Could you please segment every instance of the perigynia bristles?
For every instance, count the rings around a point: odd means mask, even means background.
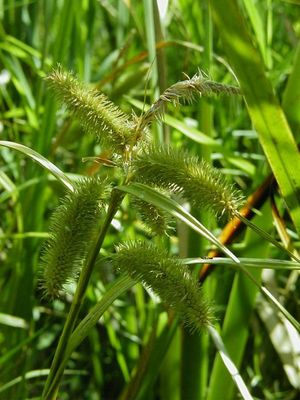
[[[100,93],[95,90],[89,89],[84,85],[71,73],[64,71],[59,65],[52,73],[48,75],[47,80],[49,84],[59,99],[79,122],[86,131],[96,136],[101,145],[117,153],[123,153],[126,148],[131,145],[135,137],[133,133],[133,124],[127,116],[102,93]]]
[[[153,146],[146,149],[143,153],[139,154],[134,162],[135,172],[135,176],[137,180],[143,183],[148,184],[167,189],[176,194],[180,194],[192,203],[195,207],[207,209],[217,216],[225,214],[231,218],[239,208],[242,198],[240,192],[227,182],[222,174],[205,161],[201,161],[195,156],[191,156],[188,152],[165,146]]]
[[[107,196],[107,185],[108,184],[95,177],[83,179],[76,183],[74,193],[69,192],[62,200],[61,203],[55,211],[52,216],[50,227],[50,237],[44,246],[42,253],[42,270],[41,285],[47,296],[52,297],[57,297],[64,288],[64,285],[75,279],[80,271],[82,267],[90,246],[94,239],[105,205],[104,201]]]
[[[188,326],[193,330],[199,330],[205,327],[211,322],[213,317],[211,308],[204,297],[196,279],[194,279],[189,271],[178,258],[170,257],[165,249],[158,248],[151,244],[145,242],[137,241],[120,245],[117,249],[117,253],[113,257],[113,262],[115,266],[120,272],[129,274],[134,280],[141,282],[154,291],[160,297],[163,302],[176,311]]]
[[[168,232],[172,230],[172,220],[170,216],[165,212],[159,208],[142,200],[137,198],[132,198],[132,204],[137,211],[142,221],[145,225],[150,231],[153,236],[158,235],[168,235]]]

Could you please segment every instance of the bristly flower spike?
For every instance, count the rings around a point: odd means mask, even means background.
[[[189,201],[196,207],[208,210],[218,217],[226,213],[228,218],[232,217],[237,211],[243,199],[240,192],[227,182],[222,174],[205,161],[201,161],[195,156],[191,156],[188,152],[166,146],[151,146],[142,153],[138,155],[134,162],[135,172],[135,179],[140,182],[168,190],[176,194],[180,194]]]
[[[178,258],[173,257],[169,257],[167,251],[156,247],[149,243],[137,241],[120,245],[117,249],[117,253],[113,257],[113,265],[122,273],[126,273],[135,280],[141,282],[156,293],[166,305],[176,311],[186,324],[193,330],[200,330],[208,326],[212,321],[213,317],[212,308],[204,298],[202,291],[197,282],[192,276],[189,271]]]
[[[132,199],[132,205],[138,212],[144,225],[149,229],[150,233],[154,236],[159,235],[157,236],[168,235],[173,228],[172,225],[172,218],[165,212],[159,208],[140,199],[136,197]]]
[[[190,102],[194,100],[196,95],[204,96],[221,95],[221,94],[228,95],[237,95],[241,94],[239,87],[235,86],[222,84],[211,80],[204,76],[203,73],[200,72],[192,77],[174,84],[165,90],[161,95],[152,105],[148,111],[147,111],[139,117],[139,129],[142,130],[154,120],[161,120],[165,111],[166,103],[172,103],[175,105],[186,102]]]
[[[56,209],[51,218],[50,231],[50,237],[45,244],[42,250],[41,265],[41,286],[44,291],[46,296],[51,298],[58,297],[66,284],[75,280],[83,265],[89,249],[97,231],[103,211],[105,210],[105,202],[108,195],[108,184],[96,177],[82,179],[76,183],[74,192],[66,195],[62,200],[60,206]]]
[[[126,149],[133,145],[132,141],[136,139],[133,130],[133,122],[115,105],[103,94],[91,89],[86,88],[73,74],[65,71],[59,65],[46,79],[60,101],[64,104],[74,117],[78,119],[80,123],[87,132],[95,135],[103,147],[110,149],[114,152],[123,154]]]

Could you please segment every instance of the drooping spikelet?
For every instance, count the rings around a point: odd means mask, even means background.
[[[196,207],[209,210],[218,217],[224,214],[231,218],[238,209],[242,199],[240,192],[227,182],[223,175],[217,170],[204,161],[200,161],[197,156],[192,156],[185,151],[171,148],[172,147],[162,147],[152,146],[139,155],[134,163],[136,180],[143,183],[167,189],[174,193],[180,194],[188,200]]]
[[[132,127],[132,123],[126,115],[102,93],[87,88],[71,73],[64,71],[61,67],[57,67],[47,78],[48,83],[55,93],[60,101],[64,104],[74,117],[76,117],[85,130],[89,133],[94,134],[103,146],[110,149],[115,152],[123,153],[124,149],[131,144],[134,137]]]
[[[167,252],[163,249],[157,248],[150,244],[145,242],[132,242],[118,246],[116,255],[113,258],[113,264],[121,272],[128,273],[130,277],[137,281],[141,281],[146,286],[152,289],[161,299],[167,305],[176,311],[188,326],[193,330],[199,330],[207,326],[212,321],[212,312],[207,300],[204,299],[201,289],[186,267],[181,263],[180,259],[173,257],[169,257]]]
[[[222,84],[211,80],[206,77],[200,72],[191,78],[175,83],[164,91],[161,95],[152,105],[148,111],[147,111],[139,117],[139,129],[141,130],[148,125],[155,119],[161,120],[165,111],[165,108],[168,103],[172,103],[177,106],[181,103],[194,101],[196,95],[203,96],[208,96],[224,94],[227,95],[237,95],[241,94],[239,87],[230,85]]]
[[[41,260],[42,268],[41,286],[44,290],[46,295],[50,297],[58,297],[65,285],[76,278],[82,267],[90,246],[95,236],[101,214],[104,210],[104,203],[107,196],[107,184],[96,177],[82,179],[76,184],[74,193],[69,193],[62,199],[61,203],[53,213],[50,226],[50,237],[43,247]]]

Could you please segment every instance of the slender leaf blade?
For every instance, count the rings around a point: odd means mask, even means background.
[[[7,141],[0,141],[0,146],[2,146],[16,150],[22,153],[36,162],[46,170],[53,175],[70,191],[74,191],[73,185],[67,176],[57,167],[51,162],[40,154],[32,149],[28,147],[18,143]]]
[[[197,232],[216,246],[223,252],[233,260],[234,262],[239,263],[239,259],[228,249],[202,224],[179,204],[175,201],[166,197],[150,187],[146,185],[138,183],[133,183],[127,186],[118,186],[117,189],[133,195],[160,208],[174,216],[174,217],[179,219],[191,228]]]
[[[211,0],[213,18],[220,32],[229,59],[238,79],[247,104],[250,116],[257,132],[260,141],[287,205],[298,233],[300,233],[300,156],[294,139],[284,114],[274,94],[273,88],[264,71],[263,61],[252,43],[253,39],[247,30],[247,25],[236,0]]]
[[[232,379],[237,387],[240,394],[244,400],[253,400],[253,399],[244,382],[239,372],[234,363],[231,359],[221,338],[216,329],[211,326],[207,328],[213,341],[227,370],[231,376]]]
[[[300,270],[300,264],[294,261],[284,260],[265,258],[266,259],[260,258],[251,258],[239,257],[240,265],[247,267],[259,269],[285,270]],[[236,263],[231,260],[227,258],[217,257],[212,258],[188,258],[181,260],[187,265],[199,264],[230,265],[236,267]]]

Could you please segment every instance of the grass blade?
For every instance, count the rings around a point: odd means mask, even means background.
[[[258,303],[258,313],[268,332],[273,346],[282,362],[283,368],[292,386],[297,389],[300,389],[300,377],[299,373],[300,369],[300,359],[299,355],[300,343],[300,335],[290,323],[284,318],[277,315],[267,301],[260,296]]]
[[[68,177],[57,167],[47,159],[35,151],[28,147],[18,143],[6,141],[0,141],[0,146],[7,147],[18,151],[24,154],[30,158],[35,161],[46,170],[57,178],[68,190],[73,191],[74,189],[72,184]]]
[[[25,374],[25,377],[21,376],[18,377],[14,379],[0,387],[0,393],[1,393],[14,386],[22,382],[23,379],[28,380],[41,377],[44,377],[48,375],[50,370],[48,369],[39,369],[41,370],[36,370],[30,371]],[[88,375],[87,371],[81,370],[66,370],[65,373],[67,375]]]
[[[228,249],[221,243],[218,240],[213,234],[179,204],[173,200],[166,197],[150,187],[146,185],[138,183],[134,183],[127,186],[118,186],[117,189],[135,196],[160,208],[169,213],[174,217],[179,219],[191,228],[197,232],[216,246],[221,251],[231,258],[234,262],[239,263],[238,258]]]
[[[215,23],[218,27],[230,61],[237,76],[246,101],[251,119],[258,133],[259,139],[285,200],[298,233],[300,233],[300,199],[298,195],[300,186],[300,156],[294,139],[290,130],[283,112],[275,98],[272,86],[265,74],[262,60],[252,44],[252,39],[246,28],[247,26],[236,0],[226,0],[222,1],[212,0],[211,4]]]
[[[244,400],[253,400],[253,399],[237,369],[235,365],[228,354],[224,344],[221,338],[216,329],[211,326],[207,328],[213,341],[219,353],[222,360],[232,379],[237,387],[240,394]]]
[[[300,263],[293,261],[275,259],[261,258],[249,258],[239,257],[240,265],[247,267],[261,269],[284,270],[300,270]],[[227,258],[217,257],[212,258],[187,258],[182,260],[186,265],[201,264],[206,264],[227,265],[237,267],[235,262]]]
[[[299,78],[300,66],[300,41],[299,41],[296,52],[295,57],[293,68],[289,77],[285,90],[283,94],[283,106],[291,127],[296,129],[297,136],[298,142],[299,140],[300,114],[299,106],[300,90],[300,82]]]
[[[88,334],[90,330],[98,321],[102,315],[112,303],[115,299],[135,284],[133,280],[127,276],[123,276],[116,280],[102,298],[92,309],[88,314],[79,324],[73,332],[71,336],[65,351],[63,359],[60,363],[52,379],[50,388],[48,386],[48,392],[50,392],[52,387],[56,387],[55,386],[63,373],[66,364],[70,356],[74,350],[83,340]],[[44,398],[49,398],[46,394]]]

